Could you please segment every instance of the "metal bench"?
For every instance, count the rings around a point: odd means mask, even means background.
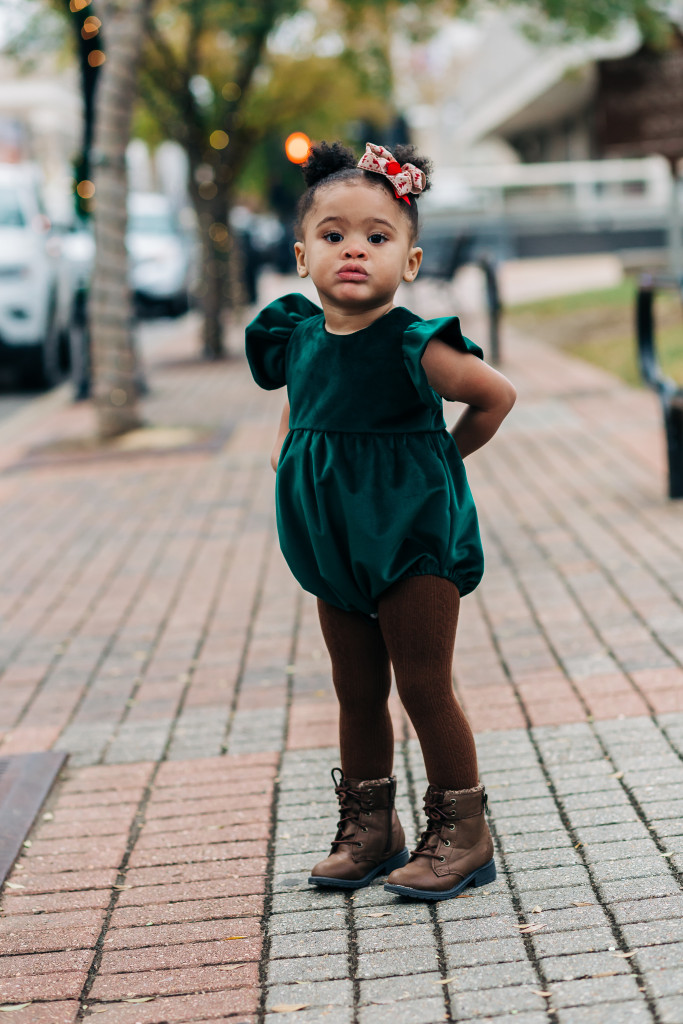
[[[667,445],[670,498],[683,498],[683,388],[664,374],[659,364],[656,351],[654,303],[657,290],[670,289],[683,290],[683,283],[680,279],[642,275],[636,301],[636,322],[639,366],[644,382],[658,394],[662,406]]]

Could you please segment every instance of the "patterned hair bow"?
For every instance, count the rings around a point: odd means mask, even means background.
[[[410,205],[408,193],[419,194],[425,189],[426,179],[425,173],[411,163],[399,164],[387,148],[370,143],[366,143],[366,150],[357,165],[359,168],[384,175],[391,182],[397,199],[402,199]]]

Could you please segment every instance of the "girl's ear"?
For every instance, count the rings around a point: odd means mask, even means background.
[[[406,267],[403,276],[403,280],[409,283],[415,280],[422,260],[423,250],[418,247],[413,247],[410,252],[406,263]]]
[[[303,278],[307,277],[309,273],[305,259],[305,246],[303,242],[297,241],[294,246],[297,267],[297,271],[300,277]]]

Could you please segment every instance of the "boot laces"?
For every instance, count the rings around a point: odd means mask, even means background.
[[[333,848],[345,843],[356,846],[357,840],[344,833],[348,831],[347,824],[353,826],[358,826],[360,813],[365,809],[363,801],[368,796],[367,792],[353,787],[350,782],[341,775],[338,782],[334,773],[337,769],[333,769],[331,774],[335,785],[335,791],[339,800],[340,808],[340,816],[337,825],[337,833],[332,842]]]
[[[442,838],[441,831],[445,825],[452,822],[451,814],[444,809],[442,800],[429,800],[425,799],[424,808],[427,818],[427,828],[422,832],[416,848],[413,852],[413,856],[421,855],[430,857],[434,855],[439,842]]]

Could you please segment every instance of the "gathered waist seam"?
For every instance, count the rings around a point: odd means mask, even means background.
[[[404,431],[355,430],[349,430],[333,429],[310,427],[289,427],[290,432],[299,431],[305,431],[322,434],[338,434],[371,436],[375,435],[384,436],[402,436],[418,434],[442,434],[444,431],[448,433],[447,426],[439,428],[428,428],[420,430]]]

